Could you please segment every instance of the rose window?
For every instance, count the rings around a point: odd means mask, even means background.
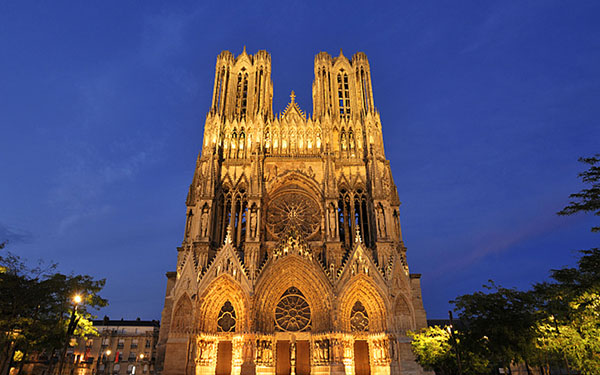
[[[286,229],[292,228],[296,229],[302,237],[309,238],[319,230],[321,220],[319,206],[315,201],[302,193],[294,192],[290,192],[277,196],[272,199],[269,205],[266,219],[268,228],[271,233],[279,238]]]
[[[302,331],[310,329],[311,317],[311,311],[309,306],[301,292],[296,288],[290,287],[283,295],[276,307],[275,312],[275,321],[278,330],[285,331]]]

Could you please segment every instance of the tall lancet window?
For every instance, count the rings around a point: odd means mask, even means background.
[[[330,94],[329,92],[328,85],[329,87],[328,77],[324,68],[321,75],[322,77],[322,88],[321,93],[322,91],[322,97],[323,113],[327,112],[328,108],[328,102],[329,102],[328,98]]]
[[[214,109],[218,111],[220,111],[222,99],[222,93],[224,89],[223,87],[226,73],[225,71],[225,67],[222,67],[220,71],[218,71],[217,79],[215,87],[215,93],[213,101],[215,106]]]
[[[348,75],[342,70],[337,74],[338,92],[338,96],[340,115],[341,118],[350,118],[350,101],[349,90]]]
[[[363,102],[363,107],[365,111],[365,112],[369,112],[370,108],[370,102],[369,87],[367,79],[367,75],[362,67],[360,70],[360,78],[361,90]]]
[[[243,119],[246,117],[247,107],[248,82],[248,74],[243,67],[241,71],[238,75],[237,87],[236,98],[236,110],[240,118]]]
[[[263,74],[263,68],[262,65],[257,73],[257,77],[255,86],[256,98],[256,112],[259,113],[260,111],[262,90]]]

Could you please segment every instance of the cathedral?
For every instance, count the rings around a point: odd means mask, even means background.
[[[406,332],[426,326],[426,316],[421,297],[420,274],[410,274],[399,219],[400,201],[384,151],[381,118],[374,104],[369,61],[361,51],[349,59],[341,53],[336,58],[322,51],[314,58],[313,111],[310,116],[298,106],[293,91],[284,112],[274,114],[272,104],[271,55],[264,50],[251,55],[244,50],[238,57],[225,50],[217,58],[211,108],[206,117],[202,147],[186,201],[186,216],[183,242],[177,249],[177,271],[167,272],[167,286],[158,346],[158,359],[164,375],[245,374],[294,375],[317,374],[422,374],[421,369],[414,360]]]

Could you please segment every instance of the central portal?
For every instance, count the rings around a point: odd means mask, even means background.
[[[289,340],[278,340],[276,346],[276,375],[291,375],[291,346]],[[295,372],[296,375],[310,375],[310,345],[308,340],[296,341]]]

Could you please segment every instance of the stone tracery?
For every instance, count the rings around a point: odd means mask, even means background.
[[[320,225],[320,210],[317,203],[307,195],[296,192],[290,191],[274,197],[269,204],[267,215],[267,226],[270,232],[278,239],[288,228],[295,228],[303,237],[308,238],[315,234]]]
[[[298,375],[313,371],[358,374],[359,364],[367,366],[372,374],[399,374],[410,360],[398,357],[398,345],[407,345],[406,330],[424,325],[425,315],[420,297],[419,277],[409,274],[399,220],[399,201],[389,165],[384,153],[380,117],[373,103],[369,64],[365,54],[357,53],[350,60],[342,54],[335,58],[320,52],[315,58],[315,78],[313,84],[313,114],[309,115],[301,109],[293,91],[290,102],[281,114],[275,116],[272,107],[271,57],[264,50],[250,56],[245,50],[237,58],[225,50],[217,59],[212,105],[206,121],[202,151],[198,158],[193,182],[188,194],[184,240],[178,251],[177,272],[170,273],[158,357],[167,352],[163,375],[205,375],[223,371],[238,375],[255,373],[270,374],[278,372],[284,356],[297,367]],[[195,368],[185,364],[195,356]]]
[[[275,309],[275,321],[278,329],[284,331],[290,331],[292,332],[310,330],[311,314],[310,308],[303,295],[296,287],[290,287],[283,295],[280,300]]]

